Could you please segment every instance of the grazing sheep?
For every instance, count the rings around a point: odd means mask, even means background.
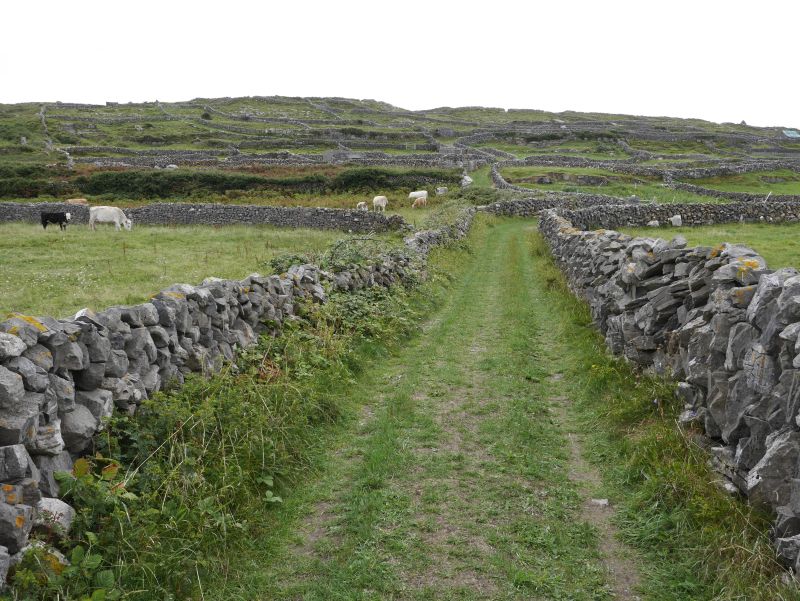
[[[412,205],[412,209],[420,208],[426,206],[427,204],[427,198],[425,197],[420,197],[415,200]]]
[[[368,211],[368,206],[367,202],[362,201],[357,204],[356,209],[360,211]]]
[[[375,196],[373,200],[373,206],[375,211],[380,210],[384,212],[388,204],[388,200],[386,196]]]
[[[415,200],[419,198],[425,198],[427,202],[428,193],[427,190],[422,190],[420,191],[415,191],[410,193],[408,197],[411,200]]]
[[[65,202],[68,204],[75,205],[88,206],[89,203],[87,199],[83,198],[74,198],[72,199],[67,199]]]

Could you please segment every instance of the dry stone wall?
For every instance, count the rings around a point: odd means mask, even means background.
[[[95,434],[103,430],[105,420],[117,411],[134,416],[140,403],[168,384],[180,385],[189,373],[212,373],[234,357],[238,350],[254,345],[261,334],[279,331],[283,323],[294,315],[298,302],[327,302],[331,291],[350,292],[373,286],[392,286],[423,267],[426,256],[433,247],[467,235],[475,210],[465,210],[453,224],[436,230],[417,232],[406,238],[404,250],[375,257],[371,262],[331,274],[314,265],[293,265],[285,274],[267,276],[254,274],[240,281],[209,278],[200,285],[174,284],[140,305],[114,307],[98,313],[84,310],[71,320],[13,314],[0,323],[0,533],[0,577],[4,577],[8,569],[26,547],[31,528],[51,507],[69,513],[69,506],[54,499],[60,491],[54,472],[69,471],[76,457],[92,451]]]
[[[763,258],[746,246],[725,244],[714,247],[688,247],[685,239],[634,238],[615,231],[595,228],[606,225],[608,211],[636,211],[642,207],[607,207],[572,211],[547,210],[542,213],[539,227],[574,291],[588,302],[593,318],[611,350],[639,366],[678,379],[677,392],[686,405],[681,421],[699,424],[712,442],[710,450],[717,468],[729,478],[729,484],[753,502],[770,508],[776,515],[773,534],[778,554],[789,565],[800,570],[800,302],[800,272],[791,268],[770,270]]]
[[[161,225],[204,225],[261,224],[282,227],[324,229],[336,229],[355,232],[380,232],[410,227],[401,216],[372,212],[314,207],[276,207],[272,206],[169,203],[154,203],[139,207],[125,210],[125,214],[133,221],[134,227],[138,224]],[[71,224],[86,224],[89,219],[88,207],[63,203],[24,203],[2,202],[0,206],[0,222],[23,221],[39,223],[41,212],[65,211],[71,213]]]

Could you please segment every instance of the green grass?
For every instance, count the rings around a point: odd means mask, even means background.
[[[701,142],[693,141],[676,141],[672,142],[668,141],[646,140],[630,140],[630,146],[637,150],[642,150],[657,154],[702,154],[707,155],[712,153],[707,146]]]
[[[655,236],[669,238],[679,234],[685,236],[689,245],[714,246],[724,242],[744,244],[754,249],[766,259],[770,267],[774,269],[790,266],[796,267],[800,266],[800,224],[794,223],[788,224],[732,223],[710,226],[698,226],[675,228],[618,228],[623,232],[635,236],[651,237]]]
[[[180,227],[135,226],[131,232],[116,232],[111,228],[100,228],[94,233],[84,226],[70,226],[65,234],[52,227],[45,231],[38,225],[16,223],[0,225],[0,255],[2,262],[0,273],[0,314],[15,311],[41,315],[64,316],[85,307],[100,310],[112,305],[142,302],[157,291],[176,282],[196,284],[207,277],[242,278],[250,273],[269,271],[267,260],[284,253],[318,253],[344,234],[333,231],[281,229],[266,226]]]
[[[490,174],[491,169],[489,165],[468,173],[473,180],[472,187],[481,188],[490,188],[493,186]]]
[[[229,579],[210,582],[204,589],[206,599],[489,599],[553,599],[600,600],[609,598],[599,556],[596,531],[579,517],[580,492],[567,476],[563,434],[548,416],[550,387],[540,345],[547,334],[533,313],[538,299],[532,289],[515,283],[534,280],[519,224],[482,221],[473,232],[469,255],[460,254],[456,270],[462,276],[449,288],[444,306],[421,335],[397,354],[367,368],[346,391],[346,400],[355,404],[361,423],[350,423],[337,437],[318,477],[292,494],[273,516],[272,536],[250,542],[230,563]],[[434,271],[446,266],[453,272],[452,254],[444,250],[432,258]]]
[[[624,198],[635,195],[644,200],[654,200],[660,203],[681,203],[692,202],[703,203],[724,202],[724,201],[688,192],[666,188],[655,178],[619,174],[603,169],[535,166],[509,167],[501,170],[501,174],[509,182],[532,190],[578,192],[608,195]],[[557,177],[564,175],[574,181],[553,180],[552,184],[540,184],[522,181],[526,179],[546,175]],[[606,177],[608,183],[601,185],[581,184],[573,179],[582,175]]]
[[[783,194],[790,195],[800,195],[800,173],[789,170],[777,170],[773,171],[755,172],[691,180],[690,183],[714,189],[735,192],[749,192],[766,194],[770,192],[775,195]],[[774,182],[764,181],[764,178],[773,178],[785,180],[781,182]]]

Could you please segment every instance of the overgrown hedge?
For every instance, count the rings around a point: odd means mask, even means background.
[[[257,175],[206,171],[163,171],[141,170],[102,172],[76,178],[75,183],[82,193],[95,195],[106,194],[116,194],[134,198],[162,198],[188,196],[199,193],[224,193],[229,190],[267,190],[302,193],[323,193],[327,191],[345,192],[350,191],[375,191],[387,189],[408,188],[440,183],[456,183],[460,175],[454,170],[432,169],[404,171],[380,168],[351,168],[331,177],[320,175],[308,175],[299,177],[269,178]]]

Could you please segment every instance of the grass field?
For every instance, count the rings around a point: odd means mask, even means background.
[[[631,235],[649,237],[657,236],[669,239],[678,234],[685,236],[690,245],[713,246],[724,242],[745,244],[760,253],[767,261],[769,266],[775,269],[789,266],[800,267],[800,224],[788,224],[733,223],[724,225],[671,228],[620,228],[620,230]]]
[[[690,183],[719,190],[735,192],[748,192],[780,194],[793,194],[800,195],[800,173],[789,170],[778,170],[774,171],[755,172],[733,175],[729,175],[692,180]]]
[[[145,301],[150,295],[176,282],[197,284],[207,277],[240,278],[254,272],[269,273],[268,259],[285,253],[320,253],[335,240],[344,236],[341,232],[275,228],[266,226],[190,227],[135,226],[131,232],[116,232],[110,228],[92,232],[84,227],[71,227],[65,234],[54,228],[43,231],[38,225],[16,223],[0,225],[0,316],[12,311],[41,315],[64,316],[85,307],[99,310],[115,304],[130,304]]]
[[[510,167],[501,170],[501,174],[510,183],[534,190],[594,193],[622,197],[635,195],[644,200],[654,200],[660,203],[680,203],[689,202],[706,203],[721,202],[721,200],[688,192],[670,189],[661,185],[660,181],[655,179],[616,173],[601,169],[539,166],[527,166],[525,167]],[[574,179],[581,176],[596,176],[607,178],[607,183],[600,185],[582,184]],[[554,182],[550,184],[539,184],[526,181],[530,178],[550,175]],[[557,180],[558,177],[567,177],[573,181]]]

